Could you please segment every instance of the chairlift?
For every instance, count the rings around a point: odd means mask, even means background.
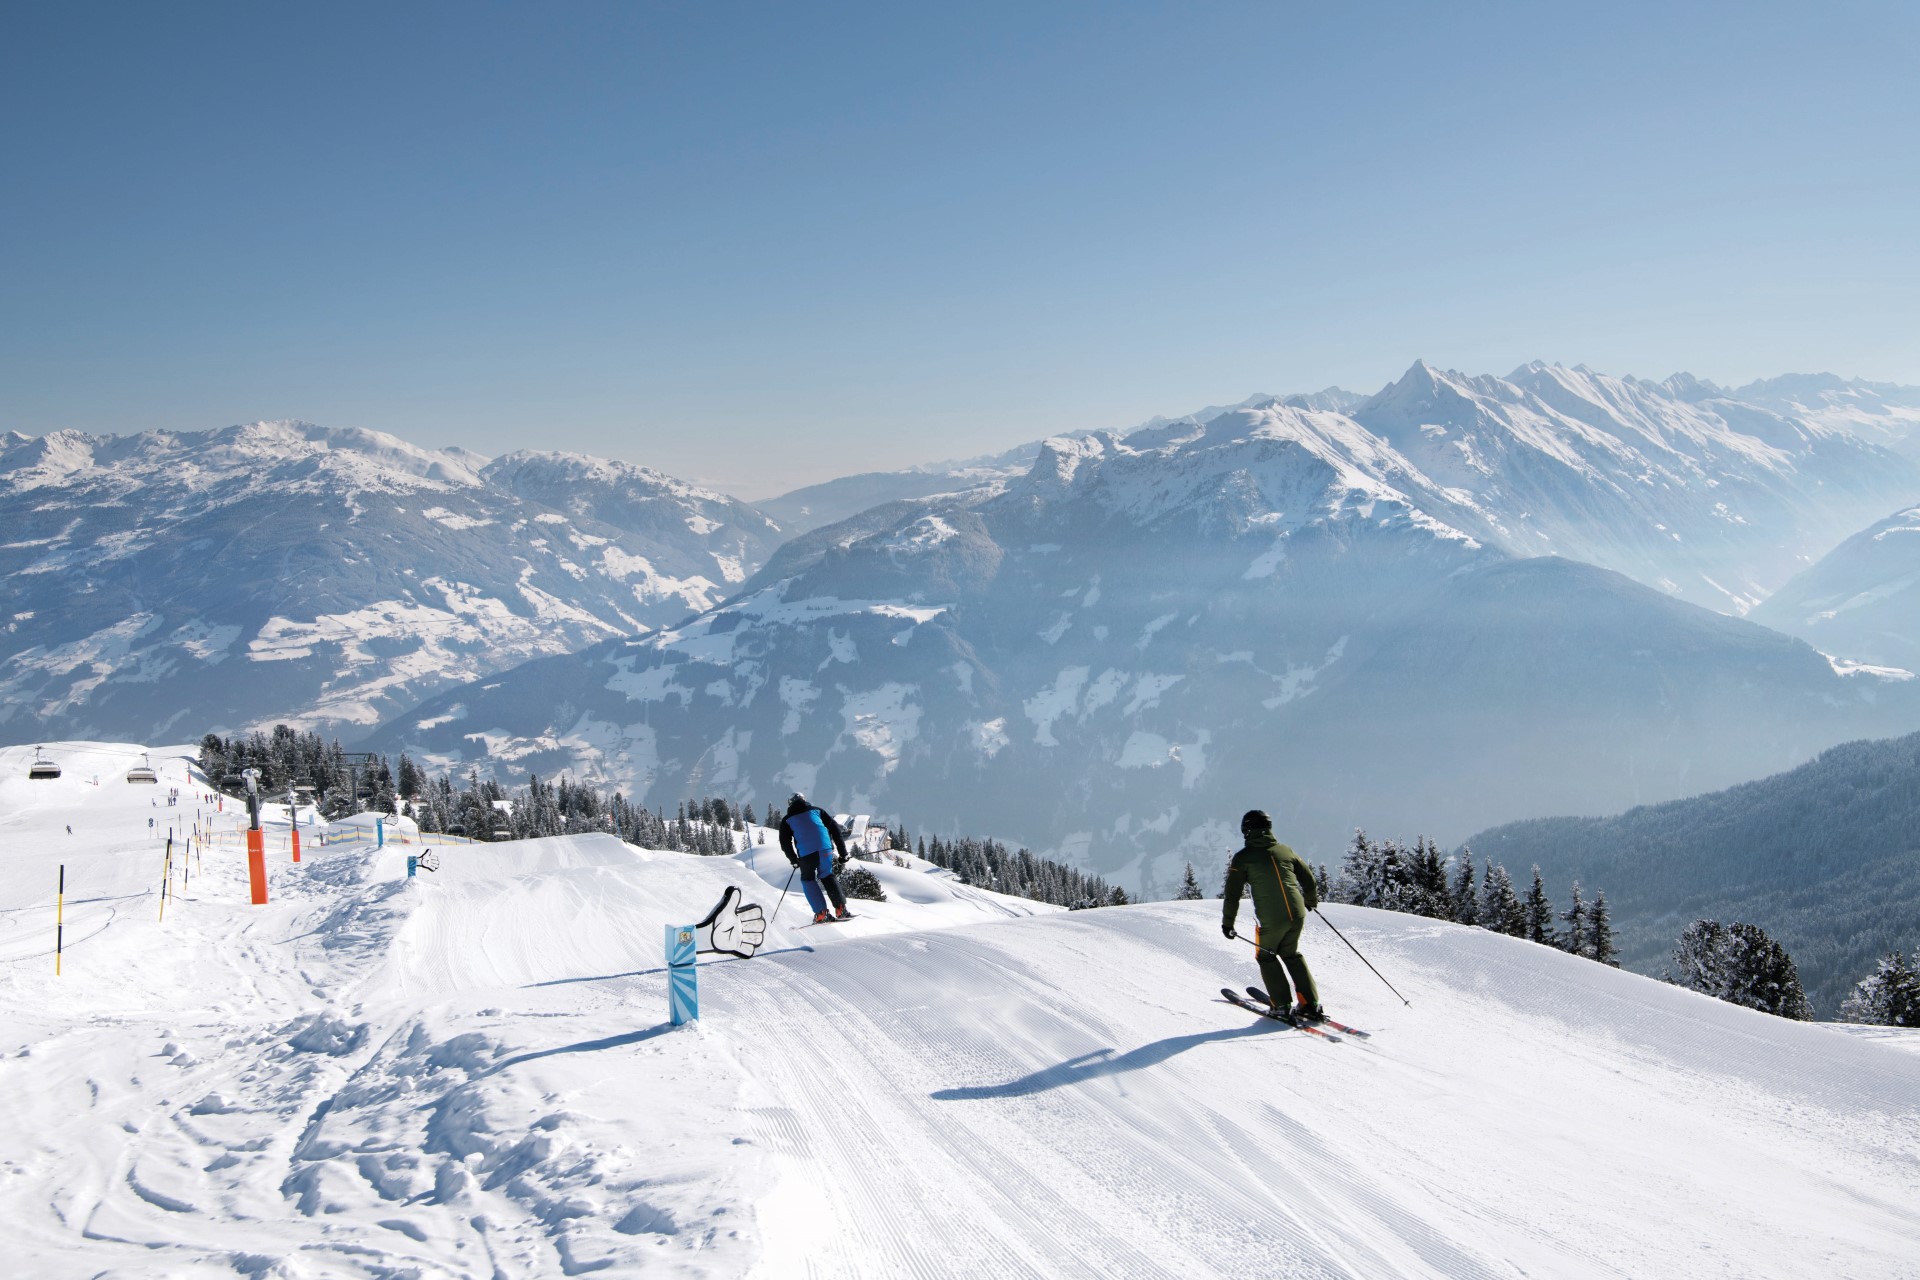
[[[62,773],[60,766],[53,760],[45,756],[43,748],[36,747],[36,757],[30,765],[29,780],[51,780],[59,778]]]
[[[491,839],[495,841],[508,841],[513,839],[513,833],[511,827],[503,824],[493,828]]]
[[[126,782],[130,784],[158,784],[158,777],[156,771],[152,768],[149,756],[143,752],[141,764],[131,767],[126,774]]]

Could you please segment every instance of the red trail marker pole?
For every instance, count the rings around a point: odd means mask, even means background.
[[[255,827],[247,832],[248,863],[252,905],[265,905],[268,899],[263,832]]]

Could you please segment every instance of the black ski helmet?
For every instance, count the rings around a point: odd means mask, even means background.
[[[795,792],[789,798],[786,811],[789,816],[801,813],[811,807],[806,798],[800,792]]]
[[[1245,812],[1241,820],[1240,827],[1243,835],[1248,835],[1258,831],[1272,831],[1272,823],[1270,817],[1263,811],[1256,809]]]

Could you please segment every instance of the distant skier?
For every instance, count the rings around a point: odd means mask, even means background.
[[[809,803],[802,794],[796,793],[791,796],[779,830],[780,847],[789,861],[799,869],[803,891],[814,912],[814,923],[823,923],[833,919],[845,920],[851,918],[835,870],[834,853],[842,860],[847,857],[844,833],[832,815]],[[834,908],[832,917],[827,912],[827,897],[831,898]]]
[[[1261,810],[1251,810],[1240,821],[1245,846],[1229,862],[1223,907],[1223,934],[1236,939],[1235,922],[1243,889],[1251,885],[1258,927],[1255,934],[1256,958],[1274,1009],[1306,1022],[1325,1021],[1315,982],[1298,945],[1308,912],[1318,906],[1318,893],[1311,869],[1291,848],[1274,840],[1271,819]],[[1288,973],[1299,993],[1299,1007],[1294,1009]]]

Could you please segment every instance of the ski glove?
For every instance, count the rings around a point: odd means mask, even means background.
[[[1239,936],[1232,925],[1223,924],[1222,928],[1224,936],[1229,939],[1235,939]]]
[[[739,886],[728,886],[719,903],[696,927],[699,951],[727,954],[742,958],[751,958],[763,943],[765,935],[764,911],[758,904],[742,902]]]

